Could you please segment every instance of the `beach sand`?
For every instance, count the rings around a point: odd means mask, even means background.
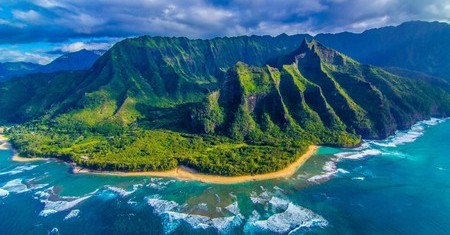
[[[0,150],[6,150],[10,149],[10,145],[7,138],[4,135],[0,134]]]
[[[258,175],[236,176],[225,176],[211,175],[200,173],[190,168],[184,166],[180,166],[177,168],[172,170],[159,172],[118,172],[96,171],[83,168],[77,166],[73,166],[73,173],[80,174],[96,174],[124,176],[145,176],[164,177],[190,181],[198,181],[207,183],[222,184],[233,184],[254,181],[266,180],[270,179],[283,178],[291,176],[296,172],[298,168],[304,164],[317,150],[319,146],[310,146],[308,150],[293,163],[287,167],[279,171]]]
[[[18,162],[30,162],[48,160],[44,158],[28,158],[20,157],[18,152],[14,149],[8,141],[8,139],[2,134],[0,134],[0,150],[11,150],[13,153],[12,160]]]

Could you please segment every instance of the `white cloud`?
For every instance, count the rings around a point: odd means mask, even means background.
[[[26,25],[22,23],[13,22],[7,21],[9,20],[1,19],[0,17],[0,25],[12,26],[13,27],[20,28],[24,28]]]
[[[386,25],[386,24],[389,20],[390,19],[389,16],[380,16],[382,17],[373,18],[360,21],[350,24],[350,29],[352,29],[354,31],[361,31],[370,28],[374,28]]]
[[[51,57],[53,56],[44,55],[40,53],[36,52],[25,52],[17,50],[13,50],[4,48],[0,48],[0,62],[29,62],[41,64],[47,64],[51,62],[54,58],[55,56]]]
[[[60,50],[65,53],[71,52],[75,52],[83,49],[90,50],[105,50],[109,49],[112,45],[111,43],[103,43],[105,42],[99,43],[93,43],[79,42],[75,42],[67,45],[64,45],[60,47]]]
[[[36,21],[41,19],[42,16],[37,12],[33,10],[26,11],[14,10],[13,9],[12,13],[15,18],[21,20],[25,21],[30,22]]]

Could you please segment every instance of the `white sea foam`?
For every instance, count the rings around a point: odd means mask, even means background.
[[[281,188],[277,186],[274,186],[273,189],[280,192],[284,192],[285,191]]]
[[[250,200],[251,200],[253,204],[267,204],[267,203],[272,197],[273,195],[274,194],[268,191],[265,191],[258,195],[257,193],[253,191],[253,192],[250,193]]]
[[[286,210],[290,202],[288,200],[277,197],[272,197],[268,202],[274,212],[278,210]]]
[[[179,204],[173,201],[169,201],[156,198],[149,198],[147,202],[154,210],[157,214],[161,214],[167,211],[169,211],[179,207]]]
[[[339,168],[337,168],[337,161],[338,161],[343,158],[335,158],[330,161],[326,162],[322,168],[323,172],[322,174],[313,176],[309,178],[308,179],[309,182],[317,183],[321,183],[330,179],[338,173],[345,174],[349,173],[349,172],[343,169]]]
[[[184,207],[173,201],[170,201],[157,198],[148,199],[148,204],[154,209],[155,213],[162,217],[163,221],[164,230],[166,234],[174,232],[182,223],[188,224],[191,228],[204,230],[207,229],[213,229],[217,230],[220,234],[228,233],[235,227],[241,224],[244,217],[240,214],[237,203],[233,203],[225,208],[232,213],[237,213],[233,216],[212,218],[207,216],[199,215],[195,214],[191,214],[183,212]]]
[[[5,190],[1,188],[0,189],[0,198],[5,197],[7,197],[9,195],[9,191]]]
[[[44,209],[38,214],[41,216],[46,216],[63,211],[68,210],[76,206],[90,197],[90,195],[88,196],[81,197],[73,200],[69,200],[53,201],[48,199],[42,200],[40,201],[45,204]]]
[[[225,207],[225,209],[226,209],[231,213],[235,215],[239,215],[240,213],[240,211],[237,200],[236,202],[234,202],[231,204]]]
[[[439,124],[443,122],[448,119],[443,119],[431,118],[430,120],[422,121],[415,124],[408,130],[404,131],[397,131],[394,135],[390,137],[385,140],[377,141],[368,141],[368,143],[383,147],[396,147],[404,144],[411,143],[415,141],[421,136],[423,135],[427,127],[432,126]]]
[[[339,159],[337,160],[343,159],[356,160],[370,156],[374,156],[381,155],[383,152],[379,150],[373,149],[365,149],[365,150],[358,152],[344,152],[335,154],[335,156]]]
[[[321,183],[330,179],[337,173],[337,171],[335,172],[327,172],[323,174],[319,175],[313,176],[309,178],[308,179],[309,182],[317,183]]]
[[[336,156],[324,165],[322,174],[310,177],[308,181],[316,183],[321,183],[331,178],[338,173],[348,173],[347,171],[337,168],[336,163],[344,159],[351,160],[356,160],[368,157],[369,156],[375,156],[387,154],[394,155],[404,158],[408,156],[400,152],[391,152],[384,149],[385,148],[397,147],[397,146],[416,141],[419,137],[423,135],[427,127],[430,126],[436,125],[445,121],[444,119],[439,119],[433,118],[429,120],[420,122],[414,125],[408,131],[398,131],[392,136],[384,140],[363,141],[363,143],[357,148],[352,149],[349,151],[338,153],[333,156]],[[377,149],[377,147],[381,149]]]
[[[1,187],[2,189],[10,192],[11,193],[21,193],[29,191],[29,190],[26,185],[22,183],[22,179],[15,179],[8,182],[3,186]]]
[[[108,186],[110,185],[105,186],[108,190],[121,196],[121,197],[125,197],[134,193],[138,188],[142,187],[141,183],[136,185],[133,185],[133,190],[129,191],[125,190],[125,189],[113,186]]]
[[[328,225],[328,223],[322,216],[318,215],[307,209],[296,205],[292,203],[289,203],[287,209],[283,212],[274,214],[265,220],[258,220],[254,221],[250,220],[245,224],[244,228],[244,232],[251,234],[255,233],[266,232],[279,233],[277,234],[287,233],[293,230],[298,229],[308,228],[315,227],[323,227]]]
[[[76,209],[75,210],[71,210],[65,217],[64,220],[66,220],[74,218],[78,216],[80,212],[80,210]]]
[[[19,166],[9,171],[5,172],[1,172],[0,175],[13,175],[21,173],[25,171],[28,171],[33,169],[37,167],[37,165],[21,165],[23,166]]]
[[[150,178],[150,181],[147,185],[146,183],[146,187],[153,188],[153,189],[162,190],[166,189],[168,185],[172,184],[176,181],[174,180],[170,180],[159,178]]]
[[[61,197],[55,194],[52,187],[43,191],[39,191],[34,194],[40,198],[41,203],[44,203],[44,209],[38,214],[45,217],[52,214],[64,211],[71,209],[89,198],[98,191],[97,190],[82,197]]]
[[[29,189],[32,190],[41,189],[48,186],[48,184],[33,184],[31,185],[30,185]]]
[[[165,232],[167,233],[171,233],[183,223],[188,224],[191,228],[200,230],[213,229],[217,230],[219,234],[229,234],[235,226],[239,226],[242,222],[242,216],[233,216],[225,217],[211,218],[206,216],[168,211],[165,215],[167,216],[164,222]]]
[[[208,207],[206,203],[199,203],[197,206],[197,208],[204,211],[208,211]]]
[[[365,177],[353,177],[352,180],[358,180],[362,181],[365,180]]]
[[[50,232],[49,230],[48,235],[59,235],[60,234],[58,228],[54,227],[56,228],[53,228]]]

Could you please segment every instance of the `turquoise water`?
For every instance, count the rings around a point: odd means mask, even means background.
[[[299,234],[450,234],[450,228],[450,125],[450,121],[434,119],[416,124],[411,130],[398,133],[387,140],[365,142],[359,149],[345,150],[324,147],[290,178],[231,185],[217,185],[194,182],[185,182],[162,178],[85,175],[72,175],[65,163],[54,161],[19,163],[10,161],[11,151],[0,151],[0,234],[199,234]]]

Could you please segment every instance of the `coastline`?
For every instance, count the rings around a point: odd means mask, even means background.
[[[13,156],[12,156],[11,160],[17,162],[27,162],[44,161],[48,159],[43,158],[30,158],[20,157],[18,151],[13,148],[6,137],[2,134],[0,134],[0,142],[1,142],[0,146],[0,150],[9,150],[13,152]]]
[[[265,180],[288,177],[294,175],[297,169],[301,166],[311,157],[314,155],[319,147],[315,145],[311,145],[306,152],[299,157],[296,161],[285,168],[281,170],[274,172],[256,175],[236,176],[223,176],[200,173],[193,169],[185,166],[180,166],[174,169],[166,171],[129,172],[101,171],[87,169],[77,166],[73,163],[70,164],[72,168],[72,173],[77,174],[86,174],[109,175],[129,177],[136,176],[145,176],[156,177],[173,178],[188,181],[197,181],[205,183],[224,184],[234,184],[255,181]],[[20,157],[18,152],[14,149],[3,134],[0,134],[0,150],[9,150],[13,152],[12,161],[20,162],[24,162],[44,161],[49,159],[43,158],[28,158]]]
[[[234,184],[255,181],[267,180],[292,176],[297,170],[301,166],[311,157],[315,154],[319,147],[311,144],[306,152],[302,155],[293,163],[281,170],[269,173],[257,175],[235,176],[226,176],[210,175],[198,172],[185,166],[180,166],[172,170],[158,172],[154,171],[142,172],[122,172],[100,171],[91,170],[76,166],[77,165],[72,165],[74,174],[96,174],[100,175],[131,176],[148,176],[170,178],[174,178],[187,181],[197,181],[205,183],[224,184]]]

